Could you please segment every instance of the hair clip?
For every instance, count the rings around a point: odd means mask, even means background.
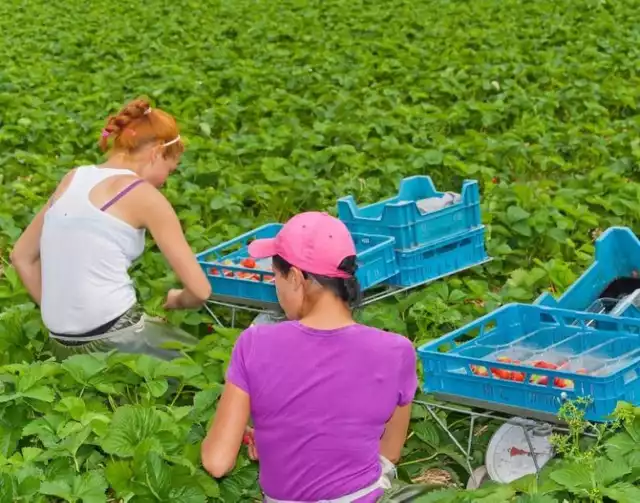
[[[161,146],[166,147],[167,147],[176,143],[180,141],[181,139],[180,135],[177,136],[177,137],[170,141],[166,142]]]
[[[109,137],[111,133],[106,129],[103,129],[101,135],[104,138]]]
[[[147,114],[151,113],[152,108],[150,107],[144,111],[144,115],[149,115]]]

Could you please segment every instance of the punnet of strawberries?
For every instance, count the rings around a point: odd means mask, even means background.
[[[470,367],[473,374],[483,377],[489,377],[489,371],[494,378],[518,382],[524,382],[526,376],[530,371],[526,370],[520,371],[516,371],[500,368],[488,368],[484,366],[472,365]],[[505,356],[500,356],[496,358],[497,362],[536,368],[544,370],[569,370],[567,360],[558,364],[542,360],[533,360],[524,362]],[[544,386],[549,385],[549,377],[544,375],[534,374],[530,374],[528,381],[529,383]],[[573,380],[559,377],[553,377],[553,386],[560,388],[573,388],[574,384]],[[574,373],[584,375],[588,374],[587,369],[581,368]]]
[[[250,258],[244,258],[236,262],[230,259],[226,259],[220,263],[220,267],[215,267],[208,269],[211,275],[244,280],[260,282],[273,283],[275,279],[271,268],[265,271],[264,269],[258,267],[258,265],[254,259]],[[241,271],[229,269],[223,266],[246,269],[249,270]],[[251,270],[255,270],[255,272],[249,271]]]

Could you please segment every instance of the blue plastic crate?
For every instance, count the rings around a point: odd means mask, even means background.
[[[483,226],[474,230],[443,239],[409,251],[396,250],[396,254],[399,270],[397,275],[389,279],[386,283],[394,286],[407,287],[419,284],[429,280],[438,278],[483,262],[488,259],[484,242],[485,228]]]
[[[595,244],[595,258],[593,263],[582,275],[560,298],[556,299],[548,292],[543,293],[535,302],[535,304],[551,307],[580,311],[585,311],[596,308],[596,304],[612,304],[612,299],[603,299],[599,301],[600,294],[612,283],[622,278],[637,278],[640,274],[640,241],[629,228],[619,227],[612,227],[603,233],[597,240]],[[625,317],[633,317],[640,318],[640,310],[632,304],[621,314]]]
[[[273,277],[273,273],[270,269],[248,268],[237,265],[223,265],[225,261],[237,262],[248,257],[248,244],[255,239],[274,238],[282,227],[282,224],[268,224],[200,253],[196,257],[208,278],[213,290],[213,295],[234,299],[239,299],[250,302],[255,301],[260,303],[277,304],[277,297]],[[356,247],[358,268],[356,275],[363,291],[381,283],[398,272],[398,268],[394,250],[394,239],[388,236],[352,234]],[[238,276],[256,275],[255,279],[238,277]]]
[[[427,244],[440,239],[481,226],[480,198],[478,183],[473,180],[464,180],[461,192],[461,201],[456,204],[431,212],[423,214],[415,202],[432,197],[442,197],[444,193],[438,192],[429,176],[413,176],[402,180],[399,192],[395,197],[367,206],[358,207],[352,195],[337,200],[338,216],[353,233],[359,233],[394,236],[396,243],[396,249],[404,250]]]
[[[603,315],[522,304],[509,304],[441,338],[420,347],[418,353],[424,368],[424,391],[484,404],[487,408],[514,410],[556,416],[564,400],[588,396],[592,401],[586,411],[586,418],[593,421],[606,421],[620,400],[640,406],[640,320],[629,318],[613,318]],[[562,366],[556,370],[536,368],[532,362],[542,360]],[[498,357],[507,357],[521,364],[499,362]],[[594,320],[598,322],[597,328],[590,324]],[[512,373],[512,380],[507,377],[506,372]]]

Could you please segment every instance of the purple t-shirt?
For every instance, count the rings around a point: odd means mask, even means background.
[[[380,441],[385,425],[398,405],[411,403],[417,388],[416,354],[411,342],[406,337],[361,325],[355,325],[335,330],[314,330],[294,321],[277,324],[253,326],[242,333],[236,342],[227,373],[227,380],[247,392],[250,397],[256,444],[260,460],[260,485],[265,494],[274,499],[305,501],[337,498],[369,486],[380,477]],[[375,502],[382,494],[381,490],[359,500],[363,503]]]

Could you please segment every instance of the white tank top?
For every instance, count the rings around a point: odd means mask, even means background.
[[[40,245],[42,276],[41,312],[44,324],[52,332],[59,334],[83,334],[101,326],[121,316],[136,303],[136,293],[128,271],[132,263],[143,252],[145,243],[145,229],[136,229],[118,218],[94,206],[89,199],[89,193],[98,183],[112,176],[125,175],[136,175],[130,170],[85,166],[77,169],[66,191],[45,213]]]

